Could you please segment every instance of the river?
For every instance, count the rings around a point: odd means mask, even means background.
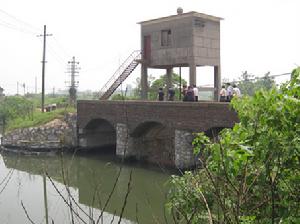
[[[172,173],[153,167],[143,167],[137,164],[133,165],[123,164],[116,161],[112,155],[78,155],[74,156],[70,155],[56,156],[22,156],[1,153],[0,158],[0,223],[18,224],[31,223],[29,219],[36,223],[46,223],[45,212],[44,187],[46,187],[46,192],[49,222],[57,224],[73,223],[94,223],[90,220],[95,220],[99,219],[99,223],[118,223],[121,213],[122,213],[122,223],[139,223],[143,224],[158,223],[165,223],[164,206],[167,189],[167,181]],[[129,181],[130,191],[125,201]],[[67,204],[70,201],[72,205],[71,209]],[[125,211],[121,212],[125,202]],[[170,219],[169,215],[165,215],[167,219]],[[103,215],[99,218],[103,209]],[[130,182],[130,172],[132,173]],[[113,186],[116,181],[115,189]],[[46,180],[45,185],[43,180]]]

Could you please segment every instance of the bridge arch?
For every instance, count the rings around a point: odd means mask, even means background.
[[[113,124],[111,124],[108,120],[100,118],[96,118],[98,119],[93,119],[88,122],[83,129],[83,134],[81,134],[81,138],[82,138],[84,143],[81,146],[88,149],[102,150],[114,150],[114,154],[115,153],[116,141],[116,130]]]
[[[148,121],[141,123],[137,126],[134,129],[130,134],[131,139],[132,137],[135,152],[136,156],[139,160],[147,161],[151,163],[161,164],[173,166],[174,164],[174,130],[159,122],[155,121]]]
[[[215,141],[217,141],[219,139],[219,135],[222,130],[226,128],[230,128],[228,127],[211,127],[204,132],[206,136],[207,136],[211,139]]]

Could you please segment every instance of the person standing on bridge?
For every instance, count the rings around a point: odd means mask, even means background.
[[[187,89],[188,91],[187,85],[184,84],[183,86],[182,93],[181,93],[183,97],[183,101],[187,101]]]
[[[169,87],[168,92],[168,100],[170,101],[174,101],[175,94],[175,90],[171,87]]]
[[[227,102],[230,102],[233,96],[233,88],[231,84],[232,83],[227,83]]]
[[[158,99],[159,101],[163,101],[164,99],[164,95],[163,88],[160,87],[158,91]]]
[[[238,88],[236,84],[234,84],[233,87],[233,96],[238,97],[242,96],[241,95],[241,92],[239,88]]]
[[[225,88],[225,85],[222,85],[222,88],[219,94],[220,96],[220,102],[226,102],[227,98],[227,92]]]
[[[194,96],[194,92],[192,86],[188,86],[188,89],[186,94],[187,98],[187,101],[194,102],[195,98]]]
[[[194,101],[197,102],[198,102],[198,94],[199,94],[197,86],[194,84],[193,87],[194,97]]]

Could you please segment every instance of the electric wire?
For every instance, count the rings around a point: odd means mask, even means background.
[[[17,22],[26,26],[31,29],[33,30],[31,31],[35,30],[34,31],[33,33],[37,32],[41,32],[41,29],[37,28],[30,24],[22,20],[11,14],[7,12],[2,9],[0,9],[0,13],[4,14],[9,17],[16,21]]]
[[[48,44],[47,47],[49,51],[49,52],[60,65],[60,66],[65,67],[65,62],[64,62],[65,60],[60,56],[56,52],[50,44]],[[40,39],[39,39],[42,44],[44,42]]]
[[[23,33],[33,35],[34,35],[36,34],[30,31],[26,30],[25,30],[16,26],[13,25],[4,21],[0,20],[0,25],[7,28]]]
[[[58,40],[57,38],[53,36],[52,38],[56,43],[57,46],[63,51],[66,56],[71,57],[72,53],[71,55],[70,52],[64,47],[63,46]]]

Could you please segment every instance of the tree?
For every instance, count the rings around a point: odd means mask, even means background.
[[[167,87],[167,79],[166,74],[161,76],[157,79],[155,79],[155,77],[151,75],[149,75],[148,80],[148,88],[149,86],[148,93],[148,98],[151,100],[156,100],[157,98],[158,90],[161,86],[163,88],[165,93],[167,92],[166,85]],[[175,91],[175,95],[179,98],[180,77],[178,74],[174,73],[172,75],[172,87],[173,87]],[[140,97],[141,89],[141,82],[140,77],[138,77],[135,82],[135,85],[136,87],[134,91],[134,98],[138,98]],[[181,82],[182,86],[184,84],[187,84],[186,80],[182,79]]]
[[[270,74],[269,72],[265,74],[263,78],[253,77],[255,76],[250,74],[246,71],[244,72],[243,72],[238,83],[238,87],[239,87],[243,95],[246,95],[253,96],[256,91],[261,90],[268,90],[272,89],[275,85],[275,82],[273,78],[269,76]]]
[[[141,94],[141,78],[139,77],[137,77],[135,81],[135,84],[136,88],[134,90],[134,98],[140,98]],[[155,79],[155,77],[150,74],[148,77],[148,86],[151,86],[152,83]]]
[[[165,90],[165,94],[167,91],[167,78],[166,74],[161,76],[158,79],[154,80],[150,86],[149,91],[149,99],[156,100],[157,98],[158,89],[161,87],[162,88]],[[172,82],[171,84],[175,91],[175,97],[176,95],[179,99],[180,77],[178,74],[174,73],[172,73]],[[182,79],[181,81],[181,85],[185,84],[185,85],[187,84],[186,80]]]
[[[233,129],[224,129],[219,136],[219,141],[212,141],[202,133],[197,134],[193,142],[195,153],[199,155],[202,168],[198,168],[193,172],[186,172],[182,177],[172,176],[168,208],[175,213],[177,222],[185,221],[191,223],[300,223],[300,206],[299,202],[300,196],[299,186],[300,180],[300,67],[292,71],[292,80],[288,83],[281,86],[280,90],[273,88],[269,91],[259,90],[251,97],[247,96],[240,99],[236,98],[232,101],[232,106],[238,113],[240,122],[235,125]]]

